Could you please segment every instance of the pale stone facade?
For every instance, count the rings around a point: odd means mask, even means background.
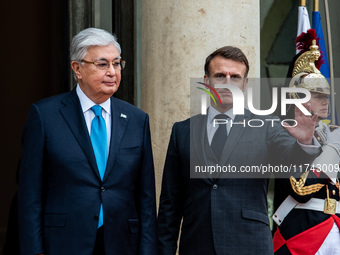
[[[181,0],[177,1],[164,1],[150,0],[142,2],[141,53],[141,108],[150,115],[150,120],[156,176],[157,195],[159,195],[163,168],[172,125],[176,122],[188,118],[190,113],[190,78],[203,78],[205,58],[212,52],[218,48],[228,45],[236,46],[242,49],[249,59],[250,65],[249,77],[260,78],[260,18],[259,13],[260,5],[259,0],[249,0],[237,1],[225,0],[212,3],[204,0],[194,1]],[[255,93],[259,93],[259,88],[255,88]]]

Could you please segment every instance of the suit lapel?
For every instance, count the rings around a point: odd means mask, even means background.
[[[190,139],[190,153],[194,153],[190,156],[194,158],[192,159],[198,160],[200,165],[205,165],[207,164],[207,160],[204,148],[204,139],[207,131],[207,117],[202,115],[201,115],[196,118],[191,118],[190,121],[190,130],[191,134]]]
[[[207,116],[205,115],[197,115],[197,116],[190,119],[190,159],[191,169],[193,168],[192,164],[196,165],[207,166],[208,166],[208,162],[205,147],[206,146],[205,141],[207,134]],[[212,179],[211,175],[207,172],[204,174],[206,174],[207,180],[212,181]]]
[[[104,181],[112,170],[114,163],[119,151],[123,137],[129,121],[130,116],[129,111],[124,108],[120,102],[120,101],[113,97],[111,97],[111,134],[108,159],[106,169],[103,180]]]
[[[65,106],[60,108],[60,112],[76,139],[78,143],[82,149],[85,155],[89,161],[91,166],[94,170],[98,178],[100,179],[100,177],[96,162],[95,156],[93,151],[91,142],[90,137],[88,132],[83,114],[79,100],[74,88],[70,93],[66,94],[62,101]]]

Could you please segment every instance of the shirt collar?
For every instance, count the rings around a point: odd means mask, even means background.
[[[215,108],[210,105],[210,107],[208,109],[208,120],[211,124],[212,123],[214,118],[215,118],[216,115],[221,114],[220,112],[215,109]],[[223,113],[224,114],[229,116],[230,118],[230,119],[234,120],[236,116],[236,115],[233,114],[233,109],[231,109]]]
[[[79,85],[80,84],[77,84],[76,91],[79,98],[80,102],[83,112],[84,113],[89,110],[92,106],[97,105],[90,99],[89,99],[81,89]],[[111,102],[110,97],[109,99],[99,105],[110,115],[111,113],[111,108],[110,106]]]

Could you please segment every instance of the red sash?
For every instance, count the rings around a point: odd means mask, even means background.
[[[287,240],[283,238],[278,228],[273,238],[274,252],[276,252],[279,248],[285,244],[291,253],[293,255],[314,255],[319,249],[329,233],[333,226],[335,222],[340,230],[340,219],[335,215],[331,215],[332,217],[321,223],[309,229],[304,231],[293,237]]]

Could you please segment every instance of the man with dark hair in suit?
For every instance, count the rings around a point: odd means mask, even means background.
[[[119,88],[121,77],[121,71],[126,63],[121,58],[120,46],[113,35],[101,29],[89,28],[77,34],[73,39],[70,50],[71,56],[71,65],[78,84],[71,92],[45,99],[32,105],[28,117],[23,134],[23,146],[19,174],[18,203],[20,247],[21,254],[33,255],[37,254],[60,255],[76,254],[83,255],[108,255],[127,254],[131,255],[142,254],[157,255],[156,220],[154,170],[151,146],[148,115],[137,108],[112,96]]]
[[[246,109],[244,115],[233,115],[233,98],[230,90],[226,88],[216,88],[215,84],[225,84],[232,85],[243,91],[247,88],[249,66],[247,58],[240,49],[228,45],[217,50],[207,57],[205,65],[204,83],[217,91],[222,103],[218,104],[211,103],[206,115],[197,115],[184,121],[175,123],[173,127],[166,158],[164,169],[158,219],[159,227],[159,252],[163,255],[175,255],[177,248],[177,243],[182,220],[181,233],[179,247],[179,253],[185,255],[261,254],[273,254],[272,238],[269,224],[267,202],[268,178],[249,178],[234,178],[228,175],[216,176],[207,176],[205,172],[193,179],[191,174],[195,171],[195,166],[230,166],[239,171],[243,165],[256,166],[272,163],[311,162],[319,152],[319,146],[313,144],[313,137],[315,117],[306,116],[296,109],[296,120],[298,124],[294,127],[288,128],[290,134],[272,117],[255,115]],[[254,128],[235,124],[241,122],[246,123],[252,119],[263,119],[263,126]],[[220,120],[227,119],[226,125],[216,125],[215,117]],[[266,119],[273,119],[273,121],[264,121]],[[311,107],[306,105],[307,111]]]

